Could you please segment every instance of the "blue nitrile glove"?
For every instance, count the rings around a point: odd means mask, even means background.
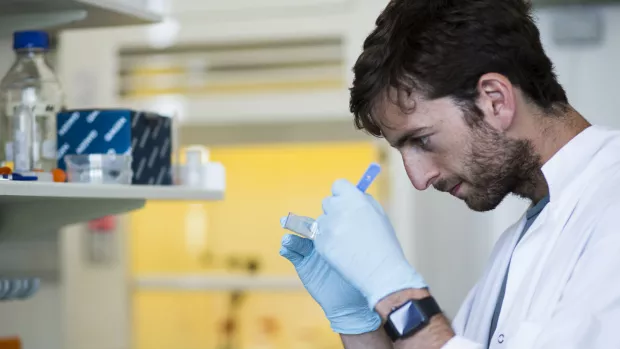
[[[383,298],[395,292],[410,288],[418,289],[427,287],[425,281],[410,265],[405,257],[390,221],[379,203],[369,195],[362,192],[347,180],[337,180],[332,187],[332,195],[323,201],[324,214],[317,219],[318,231],[314,241],[317,250],[335,269],[367,298],[369,307],[373,308]]]
[[[379,328],[381,320],[378,314],[373,310],[369,309],[363,295],[346,281],[317,253],[311,240],[294,235],[285,235],[282,240],[282,246],[279,253],[292,263],[305,287],[310,294],[320,305],[331,324],[331,328],[336,332],[342,334],[359,334],[371,332]]]

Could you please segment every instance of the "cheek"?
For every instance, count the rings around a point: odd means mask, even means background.
[[[463,153],[459,146],[457,146],[448,142],[436,142],[429,156],[432,158],[437,167],[441,169],[442,178],[452,177],[458,174],[462,171]]]
[[[471,161],[471,145],[468,138],[462,134],[458,134],[444,140],[438,148],[437,155],[437,162],[442,164],[446,170],[454,174],[461,174],[466,171],[467,166]]]

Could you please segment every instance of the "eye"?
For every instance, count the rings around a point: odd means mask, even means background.
[[[427,149],[430,147],[430,136],[424,136],[419,138],[419,141],[422,148]]]
[[[412,138],[409,140],[410,144],[423,150],[427,151],[431,149],[430,135],[428,136],[424,136],[416,137]]]

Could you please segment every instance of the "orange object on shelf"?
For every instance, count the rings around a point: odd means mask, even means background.
[[[5,338],[0,338],[0,349],[20,349],[22,348],[21,343],[21,341],[19,337],[9,337]]]
[[[56,168],[51,171],[53,177],[53,181],[56,182],[66,182],[67,177],[65,171],[64,171],[61,169]]]
[[[0,175],[7,175],[12,174],[12,169],[9,167],[0,167]]]
[[[116,216],[106,216],[96,219],[94,219],[88,222],[88,226],[89,230],[99,232],[110,232],[116,229]]]

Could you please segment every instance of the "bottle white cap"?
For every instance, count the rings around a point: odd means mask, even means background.
[[[204,164],[208,162],[210,158],[210,153],[209,149],[203,146],[197,145],[187,147],[185,152],[186,158],[186,162],[187,166],[191,167],[198,166]]]

